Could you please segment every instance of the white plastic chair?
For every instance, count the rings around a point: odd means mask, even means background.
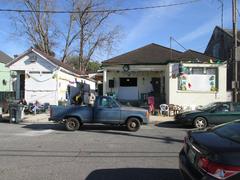
[[[161,104],[160,107],[160,114],[163,115],[163,113],[167,113],[167,116],[169,116],[169,106],[166,104]]]

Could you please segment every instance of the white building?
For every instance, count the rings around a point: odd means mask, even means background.
[[[41,103],[49,103],[53,105],[57,105],[59,101],[65,101],[66,99],[67,89],[68,85],[76,86],[78,82],[89,84],[91,90],[95,90],[95,81],[91,79],[81,77],[80,73],[71,67],[52,57],[34,48],[31,48],[19,56],[7,65],[11,70],[16,72],[15,81],[16,99],[20,99],[24,98],[28,103],[32,102],[33,103],[37,101]]]
[[[225,101],[231,100],[231,95],[226,89],[226,63],[216,63],[216,59],[195,51],[190,50],[183,52],[176,51],[156,44],[151,44],[146,46],[110,59],[103,62],[104,71],[103,76],[103,94],[115,94],[119,100],[126,101],[137,101],[141,104],[144,100],[146,103],[146,97],[150,95],[155,97],[155,105],[157,106],[163,103],[179,105],[185,107],[189,107],[193,109],[197,106],[201,105],[205,105],[212,102]],[[183,69],[180,73],[179,70]]]

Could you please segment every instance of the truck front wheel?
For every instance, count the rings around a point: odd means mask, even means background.
[[[131,118],[127,121],[127,125],[126,123],[127,127],[127,128],[129,131],[136,132],[138,129],[139,131],[140,125],[141,125],[139,120],[136,118]]]
[[[78,119],[73,117],[71,117],[67,119],[65,123],[66,129],[69,131],[74,131],[79,129],[80,125],[80,123]]]

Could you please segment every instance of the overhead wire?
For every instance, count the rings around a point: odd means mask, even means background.
[[[114,13],[119,12],[130,11],[143,10],[150,9],[163,8],[177,6],[189,4],[195,3],[200,1],[202,0],[190,0],[188,1],[184,1],[184,2],[168,4],[164,5],[148,6],[141,7],[127,8],[112,9],[94,10],[89,10],[88,13],[99,13],[110,12]],[[47,13],[64,14],[69,14],[80,13],[83,11],[79,10],[74,11],[68,10],[38,10],[20,9],[8,9],[0,8],[0,12],[11,12],[26,13],[30,13],[34,12],[41,13]]]

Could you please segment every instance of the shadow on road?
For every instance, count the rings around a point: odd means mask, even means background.
[[[49,129],[63,131],[67,131],[64,124],[42,123],[36,123],[32,124],[28,124],[22,127],[25,128],[26,128],[34,130],[45,130]],[[98,124],[100,125],[94,125],[84,124],[84,126],[79,129],[82,131],[100,130],[107,130],[122,131],[126,131],[126,128],[123,126],[118,126],[104,125]]]
[[[173,179],[182,180],[182,178],[178,169],[159,169],[141,168],[123,168],[119,169],[104,169],[96,170],[92,172],[87,176],[86,180],[124,180],[122,179],[127,180],[171,180]]]
[[[34,130],[39,130],[39,131],[43,130],[47,130],[49,129],[53,130],[64,131],[62,130],[66,131],[66,129],[64,125],[62,124],[52,124],[48,123],[50,124],[38,123],[40,124],[28,124],[22,127],[25,128],[26,128]]]
[[[158,137],[142,135],[135,133],[122,132],[112,131],[108,131],[100,130],[102,131],[94,130],[88,130],[88,131],[93,133],[108,134],[124,136],[128,136],[132,137],[141,138],[151,139],[162,140],[164,144],[165,142],[166,144],[179,143],[183,143],[183,141],[184,140],[180,139],[173,138],[169,136],[164,136]]]
[[[166,121],[164,122],[160,122],[155,124],[155,126],[163,128],[172,128],[187,129],[188,130],[189,128],[189,130],[193,128],[194,127],[188,126],[184,126],[186,125],[179,124],[173,121]]]
[[[120,136],[126,136],[138,138],[153,139],[160,140],[164,143],[168,144],[177,143],[183,143],[183,140],[168,136],[161,136],[159,137],[143,135],[144,134],[140,134],[137,132],[131,132],[127,131],[125,127],[121,126],[117,126],[101,125],[84,125],[80,130],[85,132],[101,134],[108,134]],[[34,130],[40,130],[38,131],[50,129],[58,131],[65,131],[67,132],[64,125],[62,124],[44,124],[40,123],[42,124],[29,124],[22,127]]]

